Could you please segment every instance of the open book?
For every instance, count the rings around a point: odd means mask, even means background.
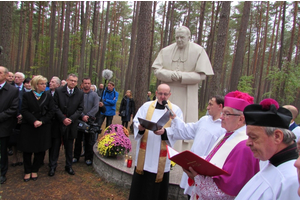
[[[149,130],[155,131],[160,129],[169,121],[170,117],[170,112],[168,109],[157,122],[154,122],[144,119],[138,117],[139,123],[145,128]]]
[[[188,170],[189,167],[192,167],[198,174],[208,176],[226,175],[230,175],[225,171],[202,158],[192,152],[188,150],[184,151],[180,153],[175,150],[169,146],[167,145],[168,158],[185,169]]]

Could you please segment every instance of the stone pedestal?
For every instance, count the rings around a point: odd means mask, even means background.
[[[101,156],[97,151],[97,144],[95,144],[93,148],[94,152],[93,165],[94,168],[100,176],[105,178],[109,182],[115,183],[118,186],[130,189],[133,174],[134,170],[134,166],[136,147],[136,142],[133,138],[133,135],[130,135],[130,139],[132,143],[132,151],[128,154],[132,156],[133,163],[131,168],[127,168],[124,164],[124,156],[119,155],[115,158],[106,158]],[[183,172],[180,166],[177,165],[171,170],[170,175],[169,195],[168,198],[170,200],[186,200],[187,196],[183,194],[183,190],[179,186],[181,178]]]

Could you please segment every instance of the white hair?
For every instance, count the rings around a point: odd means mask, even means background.
[[[16,72],[15,75],[17,75],[17,74],[22,76],[23,79],[25,79],[25,77],[24,73],[20,72]]]

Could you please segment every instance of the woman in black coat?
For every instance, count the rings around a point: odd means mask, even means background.
[[[135,108],[135,103],[132,97],[132,95],[131,90],[127,90],[125,95],[121,102],[120,108],[119,111],[119,116],[121,116],[122,124],[126,129],[128,126],[128,122],[130,121],[132,113],[133,114],[134,114]]]
[[[55,111],[55,104],[53,99],[50,94],[44,92],[46,87],[47,79],[44,77],[39,75],[34,77],[31,82],[32,91],[30,92],[24,93],[23,98],[21,111],[22,117],[21,132],[19,137],[18,146],[19,150],[23,151],[23,158],[25,174],[24,179],[25,183],[31,179],[36,181],[38,177],[37,173],[43,161],[44,157],[45,151],[51,147],[51,120],[54,115]],[[34,154],[33,163],[32,160],[32,154]]]

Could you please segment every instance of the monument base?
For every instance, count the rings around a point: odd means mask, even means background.
[[[115,184],[121,187],[130,189],[131,185],[132,178],[134,171],[134,164],[136,148],[136,142],[133,138],[133,135],[130,135],[130,139],[132,143],[132,149],[129,155],[132,155],[133,163],[131,168],[127,168],[127,166],[124,166],[124,156],[120,156],[120,155],[115,158],[109,158],[103,157],[98,153],[97,148],[97,144],[94,145],[93,150],[94,151],[93,166],[96,172],[107,181]],[[183,171],[180,166],[176,165],[170,172],[169,191],[168,200],[186,200],[187,196],[183,194],[183,190],[179,186]]]

